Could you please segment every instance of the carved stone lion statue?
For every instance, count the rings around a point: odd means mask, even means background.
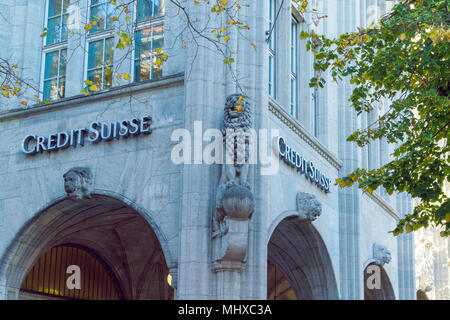
[[[376,264],[383,266],[385,264],[389,263],[391,260],[391,254],[389,250],[385,246],[375,243],[374,242],[373,249],[373,256]]]
[[[66,172],[63,176],[65,182],[64,186],[68,197],[74,199],[79,200],[87,198],[91,198],[91,195],[93,183],[93,176],[92,172],[90,168],[79,167],[75,167]]]
[[[304,216],[311,222],[315,220],[320,216],[322,212],[322,208],[321,204],[317,199],[315,195],[303,192],[297,192],[297,209],[300,215]]]
[[[213,237],[227,232],[227,228],[225,218],[227,214],[224,209],[224,196],[226,194],[227,204],[236,200],[241,204],[245,203],[246,208],[237,209],[247,213],[245,215],[252,211],[254,200],[248,181],[248,169],[249,151],[251,140],[247,131],[252,128],[252,117],[250,105],[247,98],[239,94],[232,94],[226,98],[224,113],[223,127],[222,131],[226,160],[222,167],[221,177],[216,195],[216,211],[213,218]],[[237,189],[240,189],[240,196],[246,198],[245,202],[230,197],[239,193]],[[226,192],[231,188],[235,188],[234,192]],[[248,192],[241,189],[246,188]]]
[[[247,180],[248,174],[249,146],[251,142],[248,135],[248,130],[252,128],[251,109],[247,98],[239,94],[234,94],[227,97],[225,104],[223,126],[222,130],[225,148],[225,155],[230,159],[232,159],[232,163],[227,162],[223,167],[222,179],[221,183],[226,183],[233,182],[249,188]]]

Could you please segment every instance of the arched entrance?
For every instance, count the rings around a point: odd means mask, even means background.
[[[268,246],[268,268],[267,299],[302,300],[312,300],[339,299],[335,277],[330,258],[324,243],[318,232],[312,224],[303,220],[298,217],[289,217],[281,221],[272,234]]]
[[[20,299],[42,299],[46,298],[53,299],[57,298],[62,299],[99,300],[119,300],[124,298],[123,291],[115,275],[105,261],[97,254],[92,250],[78,245],[70,244],[63,244],[52,248],[39,257],[39,258],[27,274],[21,285],[20,294]]]
[[[391,283],[387,274],[382,266],[374,263],[370,263],[364,270],[364,300],[395,300],[395,295]]]
[[[88,199],[78,201],[65,198],[53,204],[38,214],[24,226],[1,260],[0,278],[5,279],[9,299],[22,298],[113,299],[173,299],[173,290],[168,283],[169,273],[164,253],[159,240],[153,228],[138,212],[123,202],[111,197],[97,194]],[[71,275],[66,269],[70,264],[80,267],[81,283],[86,288],[67,290],[66,279]],[[16,292],[16,296],[11,296],[11,292]],[[96,294],[91,293],[95,288]],[[60,294],[61,289],[66,290]],[[85,289],[91,290],[86,293]]]

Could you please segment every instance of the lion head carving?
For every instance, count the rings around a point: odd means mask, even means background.
[[[305,215],[306,217],[309,221],[313,221],[317,219],[321,214],[322,212],[322,208],[321,204],[317,199],[315,195],[303,192],[298,192],[297,195],[297,208],[298,212],[302,215]]]
[[[65,190],[69,198],[80,200],[86,198],[91,198],[92,187],[93,183],[93,176],[92,172],[90,168],[75,167],[71,169],[63,175],[64,180],[65,184],[64,183]]]
[[[247,97],[240,94],[232,94],[226,98],[225,106],[224,111],[224,117],[223,124],[224,130],[229,129],[241,129],[245,130],[252,127],[251,111],[250,104]]]
[[[391,253],[388,249],[388,248],[382,245],[375,243],[374,242],[373,249],[373,253],[374,259],[376,264],[381,265],[381,266],[390,262],[391,260]]]

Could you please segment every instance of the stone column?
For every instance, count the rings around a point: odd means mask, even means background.
[[[415,288],[414,247],[414,239],[413,234],[402,234],[397,236],[398,252],[398,260],[399,296],[398,298],[402,300],[415,300],[416,298]],[[396,195],[396,207],[401,219],[406,214],[412,212],[412,201],[409,195],[403,193]]]
[[[340,294],[343,299],[360,299],[362,294],[361,290],[360,257],[360,244],[361,194],[356,185],[350,188],[338,188],[339,200],[339,229],[340,239],[339,243],[340,263]],[[358,128],[358,120],[355,112],[349,105],[349,98],[353,88],[347,79],[338,84],[338,91],[337,95],[338,107],[338,123],[339,127],[338,154],[339,158],[343,161],[343,165],[339,173],[340,177],[347,175],[360,165],[360,151],[356,144],[346,141],[346,138]],[[337,7],[337,15],[328,16],[332,19],[337,19],[338,33],[356,30],[358,8],[356,0],[350,0],[346,1],[341,1]]]
[[[211,214],[213,206],[215,187],[217,186],[218,166],[205,164],[202,160],[202,137],[203,131],[211,128],[220,128],[220,115],[223,111],[223,101],[225,100],[224,69],[223,59],[215,48],[207,41],[197,36],[195,42],[188,31],[184,34],[186,43],[185,90],[184,122],[183,127],[190,132],[192,140],[192,161],[183,165],[182,203],[179,226],[180,230],[180,245],[177,288],[177,299],[214,299],[213,286],[213,275],[211,269]],[[181,4],[186,7],[190,15],[195,18],[195,23],[201,30],[207,17],[211,16],[211,12],[203,5],[195,6],[193,1],[182,0]],[[180,24],[185,23],[182,13],[177,15],[177,11],[169,12],[167,7],[165,16],[180,20]],[[214,24],[212,20],[210,26]]]

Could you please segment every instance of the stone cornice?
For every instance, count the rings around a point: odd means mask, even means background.
[[[339,170],[342,166],[342,161],[339,159],[332,153],[316,138],[305,129],[298,121],[293,118],[274,100],[269,98],[269,111],[274,114],[277,118],[309,145],[325,159],[334,167]]]
[[[113,97],[137,92],[150,89],[168,87],[178,85],[184,83],[184,74],[181,73],[161,78],[161,79],[138,83],[133,83],[112,88],[92,93],[89,95],[81,95],[73,96],[61,99],[49,104],[38,104],[31,106],[28,108],[21,108],[5,111],[0,113],[0,122],[14,118],[26,117],[33,114],[56,111],[63,109],[79,106],[81,104],[89,103],[95,101]]]

